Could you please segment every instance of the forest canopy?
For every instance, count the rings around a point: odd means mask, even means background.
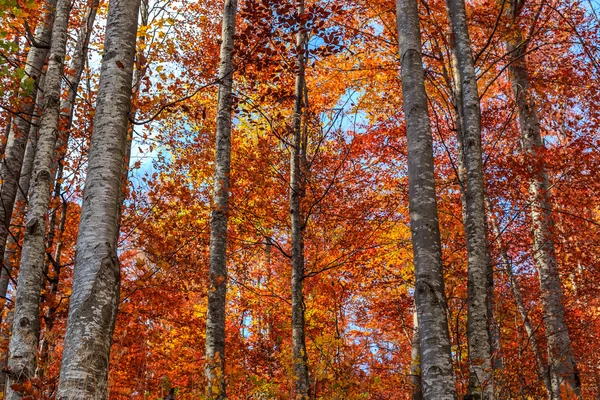
[[[600,397],[600,84],[600,4],[593,0],[0,0],[0,400],[174,399],[596,399]]]

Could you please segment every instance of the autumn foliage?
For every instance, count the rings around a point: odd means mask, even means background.
[[[305,14],[296,13],[296,1],[239,0],[234,55],[234,107],[227,244],[226,375],[228,399],[295,399],[291,327],[290,159],[298,52],[306,54],[303,129],[302,205],[305,270],[303,282],[306,344],[311,390],[313,399],[411,399],[414,387],[411,372],[414,305],[414,269],[409,216],[406,133],[400,75],[395,3],[390,0],[307,0]],[[466,4],[482,114],[482,138],[489,245],[494,276],[493,319],[500,341],[493,357],[495,391],[499,399],[547,397],[506,267],[508,259],[545,363],[548,359],[539,277],[534,258],[530,190],[531,177],[543,164],[549,179],[555,245],[567,324],[584,400],[600,397],[600,256],[600,85],[600,9],[593,1],[533,0],[522,3],[513,24],[509,1],[476,0]],[[171,390],[176,399],[205,399],[205,352],[211,207],[214,167],[222,1],[142,0],[135,66],[129,129],[131,151],[121,219],[118,254],[121,267],[120,303],[110,356],[109,399],[166,399]],[[108,1],[100,1],[74,109],[58,196],[52,196],[48,218],[55,212],[52,241],[48,241],[40,310],[40,342],[36,369],[30,378],[10,386],[26,399],[56,399],[70,295],[75,251],[98,88]],[[453,95],[453,39],[444,0],[420,0],[419,5],[427,95],[434,142],[435,174],[452,360],[459,397],[466,393],[469,376],[467,337],[467,255],[457,149],[457,119]],[[42,14],[42,0],[0,0],[0,130],[4,148],[25,97],[39,89],[39,83],[25,77],[25,61]],[[505,45],[520,31],[527,43],[525,58],[544,145],[534,158],[525,156],[509,68],[512,61]],[[12,270],[2,314],[0,337],[2,367],[8,354],[18,270]],[[67,62],[77,51],[73,41],[93,1],[75,0],[71,9]],[[16,239],[14,263],[18,265],[27,218],[10,222],[10,232]],[[304,49],[295,44],[300,23],[304,25],[308,39]]]

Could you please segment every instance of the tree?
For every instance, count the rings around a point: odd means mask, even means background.
[[[415,270],[415,300],[419,328],[421,372],[423,387],[423,395],[425,399],[456,399],[456,391],[450,352],[450,343],[446,313],[447,305],[442,267],[441,248],[434,178],[434,165],[431,132],[424,81],[424,71],[422,66],[421,39],[417,2],[409,0],[398,0],[396,4],[401,66],[403,105],[406,124],[408,155],[409,197],[412,239]]]
[[[529,80],[526,56],[528,43],[524,39],[517,22],[517,18],[522,8],[523,2],[511,2],[510,13],[512,17],[513,34],[506,40],[506,46],[509,56],[509,75],[513,93],[517,107],[523,152],[528,164],[530,213],[532,222],[534,260],[538,270],[548,349],[548,358],[551,382],[551,399],[558,399],[562,397],[561,389],[566,384],[568,388],[576,397],[581,398],[581,386],[573,353],[567,325],[565,321],[565,313],[562,290],[554,241],[554,219],[552,213],[551,187],[543,156],[545,148],[541,133],[540,124],[537,114],[537,109]]]
[[[52,165],[59,121],[60,109],[61,85],[64,67],[67,39],[67,33],[71,4],[71,0],[59,0],[57,4],[47,71],[44,82],[44,99],[41,109],[42,115],[40,120],[39,137],[34,163],[32,192],[27,214],[27,218],[14,313],[13,326],[9,349],[9,357],[8,366],[10,378],[7,399],[20,399],[25,394],[15,388],[13,383],[21,384],[25,381],[33,378],[36,368],[36,355],[39,333],[39,305],[43,279],[43,269],[46,252],[45,239],[47,224],[46,214],[49,203],[49,194],[53,180]]]
[[[110,348],[119,301],[120,267],[117,253],[118,225],[122,195],[121,190],[130,104],[138,16],[140,0],[111,0],[109,5],[104,52],[88,166],[77,245],[73,282],[58,391],[58,397],[64,399],[85,399],[106,398]]]
[[[304,187],[302,171],[306,169],[303,165],[306,148],[304,144],[302,127],[303,127],[305,86],[305,58],[306,34],[303,19],[305,13],[304,0],[300,0],[297,5],[298,25],[295,48],[295,81],[294,104],[292,132],[292,142],[290,148],[290,180],[289,185],[292,252],[291,256],[292,266],[291,287],[292,309],[292,331],[293,365],[296,395],[297,399],[306,400],[310,398],[310,387],[308,367],[308,356],[306,350],[303,282],[305,278],[304,242],[303,233],[305,226],[302,211],[302,202]]]
[[[12,120],[12,125],[4,153],[4,157],[0,166],[0,175],[1,179],[0,196],[2,207],[0,207],[0,254],[4,254],[7,239],[16,196],[19,189],[19,180],[30,131],[32,118],[36,101],[37,90],[34,88],[39,84],[40,77],[45,64],[51,37],[54,21],[54,16],[57,0],[48,0],[42,8],[43,16],[35,34],[35,42],[39,45],[30,47],[24,69],[23,84],[25,88],[21,90],[19,97],[19,107],[18,114]],[[3,267],[0,289],[0,295],[5,297],[11,271]],[[26,85],[26,81],[35,83],[31,86]]]
[[[472,398],[492,399],[494,395],[491,356],[491,341],[489,333],[489,291],[491,268],[487,236],[488,231],[484,199],[484,179],[481,137],[481,115],[478,90],[470,39],[467,24],[466,8],[464,0],[449,0],[449,10],[452,30],[456,44],[456,57],[461,89],[460,103],[462,114],[458,120],[463,124],[460,128],[463,137],[458,139],[461,143],[465,174],[465,225],[468,255],[468,326],[467,331],[469,350],[469,383],[468,396]]]
[[[234,98],[232,93],[234,65],[233,64],[235,28],[236,24],[237,0],[226,0],[223,15],[219,73],[219,85],[216,127],[216,140],[215,169],[213,185],[213,189],[210,248],[210,260],[208,304],[206,323],[206,332],[205,373],[208,381],[207,390],[207,399],[226,399],[225,376],[225,320],[227,277],[227,246],[230,180],[232,115]]]

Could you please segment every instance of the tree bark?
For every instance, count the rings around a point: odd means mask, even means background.
[[[4,254],[4,267],[0,273],[0,297],[5,298],[6,296],[11,276],[15,268],[15,264],[18,265],[17,257],[20,253],[18,250],[19,243],[22,233],[22,229],[21,225],[25,212],[31,177],[33,172],[33,164],[37,145],[39,121],[39,117],[34,117],[33,121],[33,125],[30,130],[22,165],[18,187],[11,219],[12,231],[9,227],[9,232],[6,243]],[[43,100],[43,91],[39,90],[37,96],[37,102],[40,110]],[[43,75],[40,79],[43,88]]]
[[[411,366],[410,370],[411,376],[411,382],[413,386],[412,395],[412,400],[423,400],[422,385],[421,377],[420,356],[420,344],[418,320],[416,310],[413,315],[413,335],[411,343]]]
[[[61,100],[61,119],[59,127],[52,172],[56,177],[53,181],[54,186],[53,193],[53,199],[60,200],[60,205],[51,209],[46,244],[47,248],[52,248],[56,237],[62,237],[65,227],[66,212],[68,208],[68,202],[61,199],[62,185],[64,170],[64,159],[66,155],[73,119],[77,94],[87,57],[89,41],[95,20],[100,0],[90,0],[82,25],[78,31],[76,44],[69,68],[72,73],[66,77],[67,81],[67,98]],[[52,345],[46,336],[53,330],[56,310],[52,304],[47,304],[44,312],[45,330],[40,345],[38,375],[43,378],[45,370],[48,366],[48,355]],[[50,283],[49,291],[53,298],[57,294],[62,266],[60,261],[62,248],[61,242],[56,244],[53,256],[53,262],[51,262],[50,257],[46,257],[44,269]],[[60,215],[57,234],[57,215]],[[54,270],[49,273],[51,264]]]
[[[62,400],[81,399],[106,399],[108,395],[108,369],[111,344],[119,302],[120,270],[117,249],[122,180],[131,96],[133,65],[136,48],[137,23],[140,0],[109,0],[106,34],[95,117],[77,242],[73,281],[57,398]]]
[[[58,0],[57,4],[47,71],[44,84],[44,98],[41,109],[41,117],[39,127],[39,137],[35,154],[32,178],[33,185],[27,213],[19,276],[18,280],[11,339],[9,345],[9,357],[8,361],[9,379],[6,398],[10,400],[23,398],[23,393],[11,389],[11,383],[20,383],[33,377],[36,369],[36,353],[39,335],[39,308],[46,246],[44,242],[47,224],[46,215],[50,200],[49,196],[53,176],[51,171],[60,112],[61,83],[63,74],[67,40],[67,33],[71,4],[71,0]]]
[[[205,372],[208,383],[206,392],[208,399],[226,399],[225,360],[225,333],[227,274],[227,239],[229,204],[231,148],[232,117],[233,107],[233,97],[232,93],[234,68],[233,64],[235,28],[237,8],[237,0],[226,0],[223,13],[222,34],[222,40],[220,54],[218,108],[216,126],[216,143],[215,166],[212,200],[213,205],[211,220],[209,288],[206,328]]]
[[[69,68],[72,73],[66,77],[67,81],[67,97],[61,101],[61,120],[56,147],[56,156],[53,167],[53,176],[56,176],[53,197],[59,198],[62,190],[62,180],[64,172],[64,161],[68,148],[68,143],[72,126],[76,100],[79,87],[87,58],[89,41],[94,25],[99,4],[99,0],[89,0],[83,24],[78,30],[77,36],[77,40]],[[48,233],[48,247],[53,245],[55,234],[55,229],[57,214],[57,207],[50,211],[50,229]]]
[[[534,262],[538,270],[543,315],[548,345],[548,353],[551,382],[552,399],[561,399],[561,389],[565,388],[571,394],[581,399],[581,387],[564,313],[563,296],[554,241],[554,232],[549,178],[542,154],[545,149],[540,130],[540,126],[530,85],[525,56],[527,44],[522,38],[518,25],[513,23],[514,35],[506,43],[509,56],[509,75],[517,106],[523,151],[526,161],[529,177],[529,190],[530,212],[532,222]]]
[[[308,400],[310,397],[310,387],[308,363],[308,358],[306,350],[304,296],[303,290],[304,270],[304,242],[303,233],[305,227],[302,220],[301,200],[303,195],[302,170],[301,164],[304,157],[302,153],[302,119],[304,110],[305,66],[305,53],[306,33],[303,22],[298,20],[299,27],[296,37],[296,64],[295,97],[293,119],[292,145],[290,147],[290,216],[291,220],[292,264],[291,290],[292,304],[292,331],[293,365],[295,385],[295,399]],[[304,0],[299,0],[297,8],[297,15],[301,17],[304,13]]]
[[[535,331],[529,318],[527,310],[525,306],[521,292],[512,270],[512,264],[506,248],[502,240],[500,227],[492,214],[491,220],[491,224],[493,232],[499,242],[501,260],[510,283],[512,293],[516,303],[518,311],[522,321],[535,358],[536,366],[536,370],[538,377],[543,383],[549,399],[552,399],[551,393],[550,378],[548,372],[547,365],[542,356],[539,344],[535,335]],[[488,208],[491,213],[492,207],[487,198]]]
[[[455,42],[453,36],[451,39],[451,67],[452,79],[448,74],[444,66],[444,76],[448,85],[451,90],[452,105],[454,110],[457,147],[457,176],[461,193],[461,206],[463,224],[466,228],[467,222],[467,196],[466,192],[467,172],[465,163],[464,138],[464,123],[463,100],[462,87],[458,65],[458,61]],[[495,294],[494,293],[494,273],[490,257],[488,265],[487,278],[488,304],[487,302],[488,318],[488,333],[490,341],[490,348],[493,360],[493,369],[503,368],[503,361],[501,355],[500,330],[494,315]],[[450,15],[450,1],[446,1],[448,15]]]
[[[447,304],[444,286],[441,247],[434,176],[434,163],[432,145],[432,137],[425,90],[417,0],[397,0],[397,20],[400,49],[402,87],[408,147],[409,206],[415,269],[415,302],[417,311],[420,340],[420,354],[423,398],[441,400],[457,398],[452,362],[447,319]]]
[[[466,9],[464,0],[449,0],[450,18],[456,46],[456,55],[462,95],[462,136],[463,158],[466,180],[464,185],[466,212],[465,226],[468,257],[468,313],[467,332],[469,352],[469,384],[466,397],[470,399],[492,399],[494,395],[491,355],[491,343],[489,326],[490,262],[490,258],[487,237],[487,224],[484,199],[484,178],[482,157],[480,105],[474,65],[466,18]]]
[[[20,96],[19,114],[12,118],[12,125],[4,152],[5,156],[0,166],[0,254],[4,255],[7,239],[10,232],[10,224],[16,197],[18,192],[22,166],[35,107],[37,90],[29,93],[22,89]],[[35,80],[36,86],[39,87],[42,71],[48,52],[48,48],[32,46],[29,50],[25,66],[25,75],[23,79],[31,78]],[[36,42],[46,46],[50,44],[57,0],[48,0],[43,9],[44,14],[39,25],[36,30],[35,35]],[[11,272],[3,265],[3,276],[8,287],[8,278]]]

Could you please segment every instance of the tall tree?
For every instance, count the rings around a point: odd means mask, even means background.
[[[56,145],[52,171],[55,175],[53,193],[52,195],[56,206],[51,208],[46,244],[48,248],[54,247],[53,252],[46,257],[44,270],[49,282],[50,298],[54,298],[58,292],[61,271],[63,267],[61,263],[62,242],[54,243],[56,237],[61,238],[66,226],[66,215],[68,208],[68,201],[62,198],[65,162],[68,144],[72,128],[77,95],[87,58],[89,41],[94,25],[99,4],[99,0],[89,0],[81,25],[77,32],[77,39],[66,77],[66,88],[67,96],[61,100],[61,117]],[[56,305],[49,302],[46,306],[44,312],[45,329],[41,340],[39,362],[38,368],[42,376],[47,368],[49,351],[53,344],[51,338],[56,316]],[[53,268],[50,273],[50,264]]]
[[[36,359],[39,334],[40,294],[42,287],[44,262],[46,253],[45,238],[47,223],[46,215],[50,199],[49,195],[53,179],[52,166],[57,135],[60,112],[61,86],[65,61],[68,27],[71,4],[71,0],[58,0],[57,5],[47,72],[45,77],[44,92],[39,130],[39,137],[35,154],[32,191],[28,208],[20,271],[18,280],[12,331],[9,348],[9,383],[7,391],[7,399],[20,399],[25,394],[16,390],[10,383],[19,383],[32,378],[36,370]]]
[[[73,281],[57,398],[66,399],[90,399],[107,398],[108,368],[111,343],[119,301],[120,283],[120,266],[117,252],[118,228],[121,200],[121,185],[126,147],[132,84],[133,64],[136,51],[137,24],[140,0],[110,0],[95,117],[77,242]]]
[[[410,218],[415,270],[415,301],[417,312],[420,342],[420,358],[423,398],[428,399],[457,399],[450,349],[450,342],[446,312],[447,306],[443,275],[441,245],[437,209],[434,175],[434,163],[431,131],[424,80],[418,8],[416,0],[397,0],[397,22],[400,50],[403,104],[406,126],[408,153],[409,201]]]
[[[22,89],[19,95],[18,113],[12,120],[12,125],[4,152],[4,157],[0,166],[0,254],[4,254],[15,201],[19,187],[20,175],[35,107],[37,90]],[[49,0],[41,6],[43,16],[35,33],[35,44],[30,47],[24,69],[23,81],[31,78],[39,88],[40,79],[50,46],[55,10],[58,0]],[[11,271],[3,266],[0,296],[6,296],[6,289]]]
[[[502,239],[502,232],[494,215],[491,213],[490,221],[493,232],[499,242],[501,261],[508,279],[515,302],[524,327],[536,361],[536,370],[538,377],[543,383],[549,398],[552,399],[551,392],[551,387],[549,373],[547,366],[543,358],[538,340],[535,334],[535,330],[532,324],[522,296],[521,290],[517,282],[513,271],[513,267],[505,245]],[[492,213],[492,208],[488,199],[486,199],[487,207]]]
[[[305,226],[303,219],[301,202],[303,195],[302,163],[304,159],[302,133],[302,121],[304,113],[305,74],[305,60],[306,32],[303,19],[305,10],[304,0],[299,0],[297,4],[298,30],[296,35],[295,86],[292,134],[292,142],[290,148],[290,209],[292,252],[291,256],[292,266],[291,288],[292,306],[292,332],[293,366],[296,394],[296,398],[304,400],[310,398],[310,387],[305,334],[305,318],[303,284],[305,267],[304,252],[304,240],[303,233]]]
[[[545,148],[541,133],[539,120],[529,77],[526,56],[528,43],[524,39],[517,20],[523,5],[523,1],[512,1],[510,9],[512,20],[512,33],[505,42],[509,56],[509,77],[516,103],[521,134],[522,148],[528,168],[530,213],[532,222],[533,242],[533,257],[538,270],[541,297],[548,348],[548,354],[551,382],[551,399],[558,399],[562,397],[560,389],[567,385],[570,392],[580,399],[581,387],[568,329],[565,319],[565,311],[563,301],[563,295],[559,273],[554,240],[554,224],[552,210],[551,186],[543,156]]]
[[[226,399],[225,374],[225,319],[227,276],[227,240],[229,205],[231,150],[231,142],[233,99],[232,91],[234,66],[233,65],[235,28],[236,24],[237,0],[226,0],[223,13],[222,31],[220,55],[218,105],[216,127],[216,143],[215,166],[213,189],[210,246],[210,260],[208,304],[206,327],[205,373],[208,381],[207,390],[207,399]]]
[[[464,185],[465,193],[465,226],[468,256],[468,310],[467,333],[469,353],[469,385],[467,395],[474,399],[480,398],[492,399],[494,395],[491,356],[491,344],[489,327],[489,291],[491,270],[490,257],[487,236],[487,224],[484,197],[484,181],[481,133],[481,114],[475,69],[467,23],[465,0],[449,0],[449,10],[452,29],[455,42],[456,60],[459,74],[462,112],[458,120],[463,123],[461,127],[462,135],[462,154],[466,181]]]

